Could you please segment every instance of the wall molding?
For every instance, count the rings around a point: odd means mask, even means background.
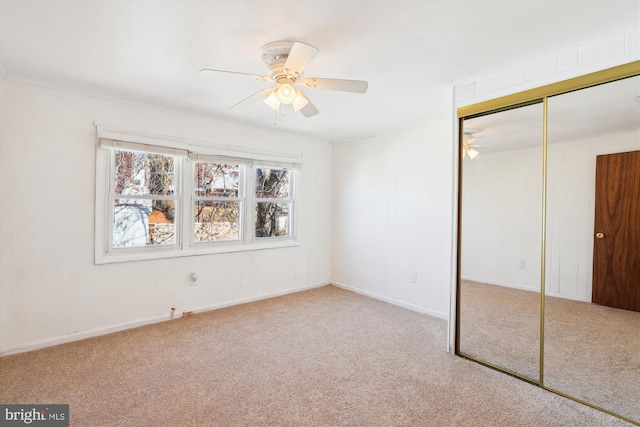
[[[127,322],[106,327],[96,328],[86,331],[63,335],[52,338],[21,344],[0,352],[0,357],[32,351],[53,346],[105,335],[161,322],[180,319],[182,316],[175,315],[172,320],[170,315],[157,316],[149,317],[131,322]],[[329,285],[327,281],[298,287],[252,297],[239,299],[219,304],[209,305],[190,309],[185,307],[184,311],[191,311],[195,314],[216,310],[232,306],[259,301],[313,289]]]
[[[505,287],[513,289],[522,290],[532,292],[538,292],[538,290],[536,289],[518,285],[515,285],[497,281],[481,279],[466,276],[464,277],[461,276],[461,280],[466,280],[486,284],[497,286]],[[591,297],[584,297],[558,292],[546,290],[545,295],[547,296],[556,297],[569,300],[591,303]]]
[[[449,313],[441,312],[396,299],[385,296],[358,288],[337,282],[331,280],[330,285],[331,285],[356,293],[398,306],[409,309],[409,310],[439,318],[444,320],[449,321]]]
[[[566,48],[548,53],[497,71],[490,74],[464,79],[454,83],[455,91],[455,99],[457,107],[463,107],[562,81],[640,60],[640,27],[635,26],[610,34],[606,34]]]

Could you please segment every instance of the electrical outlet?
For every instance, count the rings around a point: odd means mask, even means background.
[[[410,274],[410,282],[413,283],[417,283],[417,272],[413,271],[411,271]]]
[[[526,264],[524,259],[521,259],[519,263],[519,269],[524,269],[526,268]]]
[[[191,273],[190,278],[190,286],[196,286],[197,284],[198,278],[197,273]]]

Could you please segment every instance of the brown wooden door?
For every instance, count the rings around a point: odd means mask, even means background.
[[[629,310],[640,311],[640,151],[597,156],[596,169],[595,223],[592,302],[602,305]]]

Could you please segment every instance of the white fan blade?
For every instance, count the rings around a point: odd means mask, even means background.
[[[306,43],[298,42],[294,42],[284,66],[284,72],[296,78],[300,77],[308,65],[318,53],[319,49]]]
[[[213,73],[222,73],[238,75],[248,77],[260,81],[270,81],[272,80],[269,76],[259,75],[254,74],[238,72],[222,70],[210,69],[205,68],[200,70],[199,74],[203,75]]]
[[[313,105],[311,101],[309,101],[305,106],[299,110],[306,118],[308,118],[316,115],[319,114],[319,110]]]
[[[276,88],[266,88],[252,95],[229,107],[230,110],[242,104],[247,105],[255,102],[259,100],[263,100],[267,98]]]
[[[307,78],[300,83],[309,88],[314,88],[349,92],[356,93],[365,93],[368,88],[368,81],[320,78]]]

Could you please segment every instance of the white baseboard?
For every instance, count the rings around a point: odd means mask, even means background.
[[[150,317],[134,321],[106,327],[92,329],[87,331],[79,332],[18,345],[4,351],[0,351],[0,357],[36,350],[43,348],[76,341],[117,332],[142,326],[161,322],[171,320],[171,315],[162,315],[160,316]],[[320,283],[298,287],[276,292],[214,305],[206,306],[195,309],[184,311],[192,311],[193,313],[204,312],[241,304],[267,299],[292,293],[294,293],[329,285],[329,281]],[[177,314],[175,318],[180,318]]]
[[[443,319],[448,321],[448,313],[441,312],[433,310],[407,302],[388,297],[364,290],[333,281],[330,284],[340,288],[383,301],[388,303],[406,308],[413,311]]]
[[[561,293],[550,291],[546,291],[546,295],[549,296],[554,297],[571,300],[589,303],[593,303],[592,302],[590,297],[584,297],[573,295]]]
[[[471,277],[461,277],[462,280],[465,280],[499,286],[528,291],[536,292],[538,290],[518,285],[509,284],[496,281],[480,279]],[[547,290],[545,294],[548,296],[577,301],[591,303],[591,297],[583,297],[575,295],[551,291]]]
[[[81,332],[76,332],[71,334],[40,340],[18,345],[0,352],[0,357],[15,354],[36,350],[43,348],[85,339],[117,332],[137,327],[169,320],[171,320],[170,315],[161,315],[163,316],[150,317],[131,322],[124,323],[107,327],[97,328]]]
[[[472,281],[474,282],[505,287],[515,289],[523,290],[527,291],[536,292],[536,289],[525,286],[491,280],[487,280],[479,278],[474,277],[470,277],[461,277],[462,280]]]
[[[253,297],[235,300],[219,304],[205,306],[190,310],[194,313],[206,312],[232,306],[253,302],[299,292],[313,289],[329,285],[329,281],[320,283],[298,287],[276,292]]]

